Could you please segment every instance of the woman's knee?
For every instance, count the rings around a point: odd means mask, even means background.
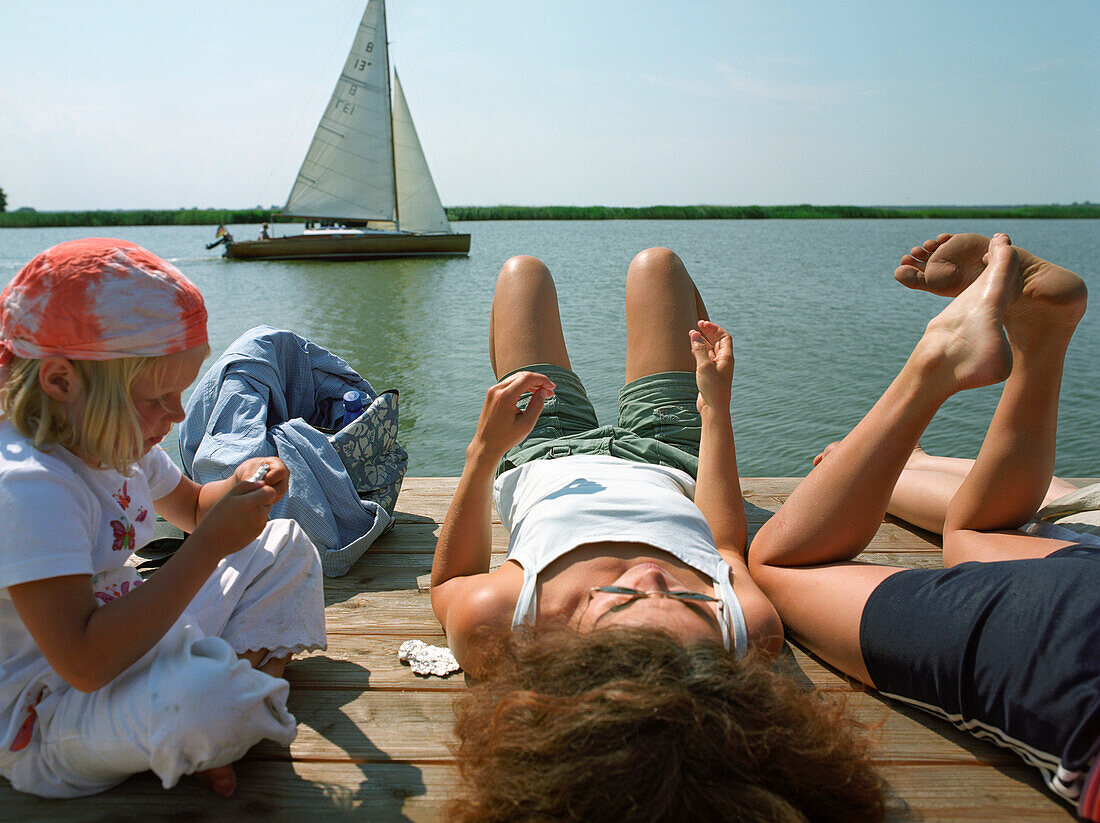
[[[667,267],[673,265],[683,265],[677,254],[669,248],[660,246],[645,249],[636,254],[630,265],[630,269],[658,267]]]
[[[692,282],[682,261],[676,253],[665,247],[652,247],[639,252],[633,259],[628,269],[627,280],[628,292],[635,289],[657,289],[682,288]]]
[[[640,308],[647,312],[656,308],[665,313],[671,310],[685,312],[689,318],[707,318],[706,311],[693,280],[678,255],[670,249],[663,247],[655,247],[644,250],[635,256],[628,270],[626,286],[626,296],[629,317],[631,311]]]
[[[502,267],[496,282],[494,297],[494,305],[503,304],[513,307],[518,306],[539,306],[551,302],[556,306],[556,289],[548,267],[538,258],[530,255],[518,255],[507,260]]]
[[[516,255],[505,261],[498,277],[498,283],[515,281],[524,282],[534,279],[550,278],[549,268],[539,258],[529,255]]]

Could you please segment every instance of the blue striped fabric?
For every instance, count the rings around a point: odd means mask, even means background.
[[[376,501],[362,499],[324,428],[333,429],[342,422],[342,395],[352,388],[364,393],[364,406],[378,398],[378,393],[342,359],[292,332],[259,325],[238,338],[201,378],[188,402],[185,419],[180,427],[180,451],[184,472],[200,484],[229,476],[241,462],[252,457],[278,455],[291,471],[288,493],[272,510],[271,518],[292,518],[298,522],[318,547],[326,576],[342,576],[374,540],[392,525],[392,515]],[[400,474],[408,461],[401,450]]]

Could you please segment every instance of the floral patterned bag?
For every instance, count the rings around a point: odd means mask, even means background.
[[[393,389],[381,392],[359,417],[328,438],[345,467],[360,498],[374,501],[392,516],[408,463],[408,455],[397,442],[398,428],[398,391]]]

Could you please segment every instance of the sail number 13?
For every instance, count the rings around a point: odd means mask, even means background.
[[[362,58],[359,58],[354,61],[353,66],[354,69],[361,72],[366,70],[371,65],[370,61]],[[373,52],[374,45],[372,40],[364,45],[364,52],[369,53]]]

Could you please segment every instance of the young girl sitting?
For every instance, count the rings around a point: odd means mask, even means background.
[[[279,676],[292,653],[325,646],[322,581],[318,552],[293,521],[266,521],[269,510],[287,489],[287,468],[276,457],[247,460],[227,479],[200,486],[186,479],[157,444],[182,417],[181,394],[195,378],[207,353],[206,311],[199,291],[175,267],[131,242],[88,238],[56,245],[25,265],[0,295],[0,641],[0,772],[16,789],[48,797],[72,797],[103,791],[135,773],[152,768],[167,789],[192,772],[226,797],[236,788],[231,764],[263,737],[287,746],[296,735],[295,719],[285,710],[289,684]],[[127,560],[153,536],[157,513],[190,534],[176,554],[145,583]]]

